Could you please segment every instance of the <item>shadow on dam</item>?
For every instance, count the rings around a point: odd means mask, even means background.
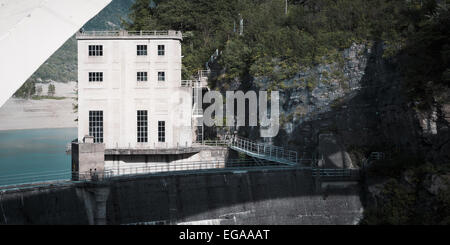
[[[51,187],[43,187],[25,190],[6,191],[0,194],[0,224],[356,224],[362,218],[362,206],[360,198],[360,186],[356,183],[341,183],[337,185],[325,187],[313,178],[310,171],[297,169],[234,171],[215,173],[210,172],[160,176],[144,175],[133,178],[122,178],[99,182],[82,183]]]

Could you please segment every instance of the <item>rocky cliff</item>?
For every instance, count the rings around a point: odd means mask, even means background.
[[[363,222],[368,223],[441,223],[449,222],[444,213],[440,218],[437,212],[449,206],[448,193],[450,179],[448,174],[450,159],[450,91],[445,87],[439,94],[445,97],[437,99],[426,109],[418,107],[419,101],[407,95],[408,88],[401,67],[404,57],[400,56],[385,58],[386,45],[380,42],[369,42],[361,44],[353,44],[330,63],[325,56],[323,63],[300,71],[292,78],[279,83],[282,128],[279,134],[274,140],[274,144],[294,148],[306,158],[315,157],[319,158],[319,164],[329,167],[363,167],[364,163],[369,164],[370,152],[382,152],[381,157],[370,162],[372,166],[366,166],[365,200],[367,217]],[[254,85],[264,91],[271,88],[267,77],[254,78]],[[244,132],[257,138],[257,129]]]

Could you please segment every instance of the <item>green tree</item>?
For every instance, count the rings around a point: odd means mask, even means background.
[[[28,80],[17,90],[13,96],[18,98],[22,98],[29,99],[35,94],[36,90],[35,85],[35,81],[33,80]]]
[[[53,97],[55,95],[56,91],[55,85],[51,84],[49,84],[48,87],[48,96],[49,96]]]
[[[41,85],[40,85],[36,87],[36,95],[40,96],[42,94],[43,90]]]
[[[450,31],[448,27],[450,26],[450,18],[449,5],[442,4],[436,6],[435,10],[427,17],[421,21],[416,30],[408,36],[408,42],[402,51],[405,56],[401,63],[404,74],[405,73],[408,90],[408,94],[415,100],[420,102],[419,108],[428,109],[435,101],[435,99],[448,99],[447,90],[442,88],[450,88]]]

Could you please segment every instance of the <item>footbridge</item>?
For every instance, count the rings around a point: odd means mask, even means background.
[[[260,160],[278,163],[284,165],[295,166],[299,164],[298,154],[296,151],[290,150],[285,149],[285,148],[263,143],[261,143],[244,138],[240,137],[232,137],[234,138],[223,140],[203,141],[202,144],[215,146],[220,145],[229,147],[231,149],[244,154],[257,160],[256,161]]]

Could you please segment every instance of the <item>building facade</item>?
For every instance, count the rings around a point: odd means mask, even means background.
[[[110,32],[82,32],[77,34],[78,46],[78,138],[80,142],[87,135],[94,137],[94,143],[104,143],[106,149],[165,149],[185,147],[190,147],[192,143],[192,89],[181,85],[182,54],[181,47],[182,36],[181,32],[175,31],[130,32],[124,31],[112,31]]]

